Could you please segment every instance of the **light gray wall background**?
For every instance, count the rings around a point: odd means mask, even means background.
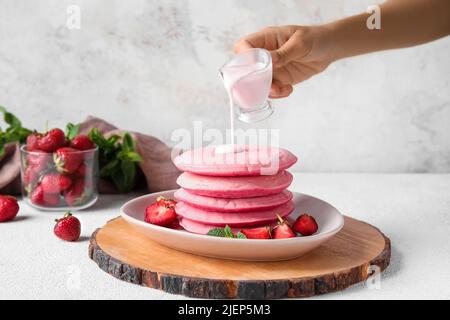
[[[118,1],[104,0],[42,0],[38,1],[0,0],[0,103],[18,115],[29,128],[43,128],[46,120],[52,125],[62,125],[68,121],[76,122],[91,114],[102,117],[125,129],[141,131],[155,135],[171,145],[170,136],[174,129],[182,127],[189,129],[195,119],[203,120],[204,126],[224,129],[228,126],[227,99],[216,69],[231,56],[232,43],[243,35],[268,25],[295,24],[317,24],[363,11],[377,0],[248,0],[244,1],[178,0],[151,1],[137,0]],[[323,73],[298,86],[291,97],[274,103],[276,111],[273,117],[257,126],[281,129],[281,144],[299,155],[301,161],[295,169],[307,171],[402,172],[450,172],[450,60],[450,37],[430,44],[409,49],[373,54],[337,62]],[[80,5],[82,11],[81,30],[67,30],[66,25],[68,3]]]

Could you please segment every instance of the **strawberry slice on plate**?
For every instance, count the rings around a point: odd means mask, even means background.
[[[253,228],[242,229],[241,231],[247,238],[248,239],[270,239],[271,237],[271,228],[267,226],[263,227]]]
[[[145,221],[148,223],[157,225],[162,226],[168,226],[175,222],[177,218],[177,214],[176,214],[174,206],[170,205],[166,205],[165,203],[160,201],[156,201],[156,202],[147,207],[145,211]]]
[[[166,206],[172,208],[174,208],[177,202],[175,200],[163,197],[164,196],[159,196],[155,201],[161,205]]]
[[[296,235],[287,221],[284,220],[281,216],[277,215],[278,219],[278,224],[273,230],[273,238],[276,239],[292,238],[296,237]]]

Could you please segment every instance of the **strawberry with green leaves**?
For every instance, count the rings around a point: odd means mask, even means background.
[[[55,166],[58,172],[65,174],[70,174],[75,173],[82,164],[84,160],[83,152],[82,154],[78,150],[68,147],[64,147],[56,150],[56,151],[53,155]]]

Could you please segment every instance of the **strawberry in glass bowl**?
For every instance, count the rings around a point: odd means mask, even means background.
[[[98,197],[97,187],[98,167],[98,148],[86,135],[67,135],[60,129],[56,128],[50,130],[43,134],[35,132],[29,135],[26,142],[21,148],[21,171],[22,191],[24,198],[31,206],[43,210],[64,211],[85,209],[95,203]]]

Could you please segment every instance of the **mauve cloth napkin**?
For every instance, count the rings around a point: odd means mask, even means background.
[[[139,164],[139,170],[137,170],[136,185],[136,189],[146,188],[149,192],[154,192],[173,189],[177,188],[176,179],[181,172],[174,165],[171,159],[171,149],[157,138],[147,135],[139,133],[130,132],[133,136],[136,142],[137,151],[143,159]],[[20,174],[20,159],[19,144],[11,143],[6,145],[4,154],[0,159],[0,193],[14,195],[21,193]],[[101,132],[108,136],[114,134],[120,134],[121,130],[101,119],[90,116],[81,124],[80,133],[86,134],[91,128],[95,127]],[[99,189],[100,193],[118,193],[112,184],[108,181],[100,179],[99,184]]]

